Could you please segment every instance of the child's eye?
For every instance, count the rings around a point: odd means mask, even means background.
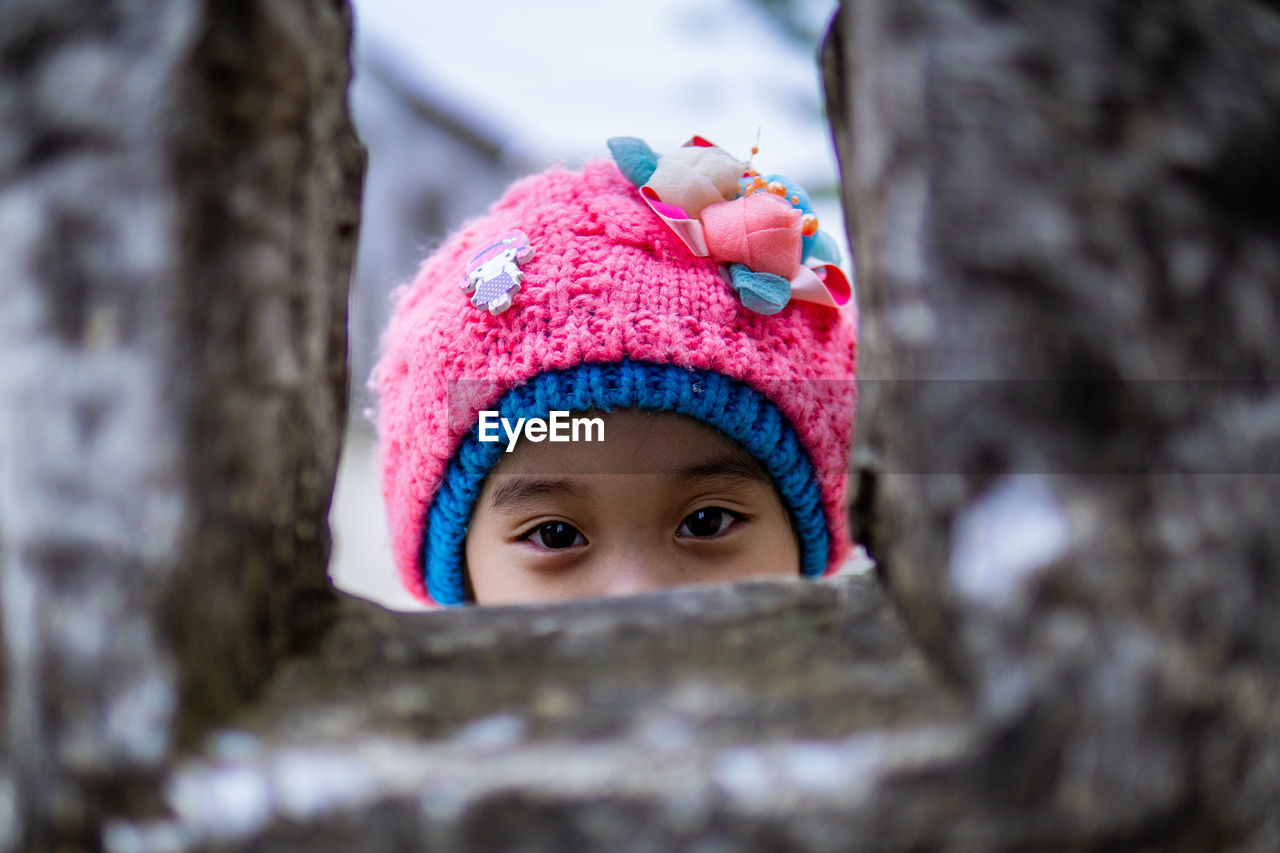
[[[534,528],[522,537],[544,548],[556,550],[586,544],[585,538],[577,528],[570,524],[560,521],[553,521],[544,523]]]
[[[735,523],[741,520],[740,516],[728,510],[718,507],[709,507],[697,510],[685,518],[677,532],[677,536],[682,536],[698,538],[710,538],[722,533]]]

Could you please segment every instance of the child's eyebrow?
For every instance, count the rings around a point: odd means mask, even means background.
[[[745,452],[735,449],[723,452],[705,460],[678,470],[668,475],[668,482],[713,478],[724,478],[754,481],[772,486],[772,480],[756,459]]]
[[[490,507],[495,510],[512,510],[534,499],[551,495],[574,497],[581,497],[586,494],[584,489],[568,479],[520,478],[507,478],[496,487],[488,499]]]

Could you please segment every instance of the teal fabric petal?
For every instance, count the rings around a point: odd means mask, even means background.
[[[841,263],[841,253],[838,245],[831,235],[820,230],[816,235],[815,243],[806,255],[806,259],[812,258],[825,263],[837,264]]]
[[[791,288],[789,281],[775,274],[754,272],[742,264],[732,264],[730,267],[734,288],[738,293],[744,306],[753,311],[767,315],[778,314],[790,300]]]
[[[616,163],[624,177],[637,187],[644,186],[657,168],[658,156],[647,143],[637,137],[613,137],[606,142]]]

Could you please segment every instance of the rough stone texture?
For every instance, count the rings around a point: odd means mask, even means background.
[[[859,278],[863,391],[857,450],[860,489],[853,518],[915,635],[972,700],[977,750],[960,763],[936,768],[944,788],[901,787],[887,814],[906,813],[908,798],[927,819],[929,849],[1280,849],[1280,528],[1276,527],[1280,343],[1280,9],[1264,2],[1061,3],[976,0],[849,0],[823,58]],[[965,823],[947,823],[959,802]]]
[[[763,581],[548,607],[483,609],[432,614],[396,614],[352,600],[315,657],[290,663],[274,681],[267,697],[207,741],[199,755],[177,765],[164,786],[169,819],[114,823],[107,833],[108,848],[119,853],[168,850],[670,850],[708,843],[711,849],[838,849],[861,831],[844,817],[882,773],[905,770],[963,747],[958,696],[940,687],[871,576],[847,576],[821,582]]]
[[[325,575],[327,512],[345,405],[345,294],[356,230],[362,154],[346,116],[348,13],[343,3],[162,0],[6,0],[0,7],[0,418],[0,600],[4,645],[5,780],[0,780],[0,849],[43,849],[59,842],[91,844],[101,811],[150,809],[147,780],[159,772],[182,732],[194,732],[260,686],[276,660],[312,636],[334,599]]]
[[[823,58],[859,270],[864,375],[854,518],[886,581],[763,582],[553,607],[396,615],[348,600],[328,620],[324,520],[341,417],[341,292],[350,258],[360,160],[342,109],[347,29],[341,4],[59,1],[0,8],[0,255],[10,273],[0,294],[0,598],[3,617],[0,848],[102,847],[114,853],[201,850],[1278,850],[1280,842],[1280,612],[1275,332],[1280,304],[1280,10],[1263,2],[1003,3],[998,0],[849,0]],[[281,656],[320,632],[318,646],[277,668],[265,691],[252,697]]]

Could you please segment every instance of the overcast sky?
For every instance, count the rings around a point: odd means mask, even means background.
[[[762,150],[756,163],[765,170],[783,172],[813,190],[835,184],[834,154],[821,118],[819,77],[813,47],[790,38],[755,5],[742,0],[648,0],[643,4],[606,3],[599,0],[550,0],[546,2],[423,2],[419,0],[354,0],[359,51],[373,52],[413,82],[425,96],[450,103],[501,138],[514,161],[537,167],[558,159],[572,163],[607,154],[605,139],[617,135],[641,136],[659,151],[676,146],[696,132],[745,159],[760,129]],[[805,16],[818,26],[834,12],[835,0],[804,2]]]

